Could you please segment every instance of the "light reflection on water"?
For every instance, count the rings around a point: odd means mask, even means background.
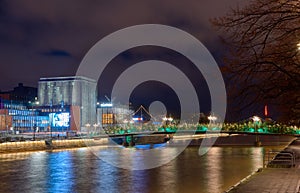
[[[74,150],[68,150],[52,152],[35,152],[23,154],[10,154],[0,155],[0,188],[0,192],[186,192],[184,193],[195,192],[206,193],[222,192],[242,179],[258,168],[262,166],[262,156],[263,148],[251,147],[213,147],[205,156],[198,156],[198,147],[189,147],[175,159],[161,167],[148,170],[126,170],[115,167],[105,162],[98,158],[87,148],[82,148]],[[143,150],[137,150],[133,148],[128,148],[119,155],[114,152],[119,151],[114,147],[102,147],[97,150],[100,157],[104,156],[109,157],[112,161],[116,160],[134,165],[139,164],[143,164],[144,159],[143,154]],[[176,151],[176,148],[165,148],[157,151],[159,157],[163,159],[167,156],[168,152]]]

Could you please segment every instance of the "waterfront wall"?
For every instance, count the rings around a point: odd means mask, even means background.
[[[254,146],[255,144],[256,139],[258,136],[258,140],[261,142],[261,146],[283,146],[287,145],[292,142],[295,138],[294,136],[271,135],[270,135],[230,135],[226,136],[222,136],[215,139],[215,137],[211,137],[210,140],[215,141],[213,145],[216,146]],[[201,145],[203,139],[202,138],[200,139],[193,139],[190,144],[190,146],[197,146]]]
[[[92,139],[75,139],[71,140],[52,140],[52,142],[47,144],[45,141],[31,141],[15,142],[11,142],[1,143],[0,146],[0,153],[9,153],[18,152],[33,151],[50,150],[55,149],[72,148],[76,148],[90,146],[100,145],[104,145],[108,143],[108,139],[100,139],[96,140]]]
[[[0,143],[0,153],[11,153],[16,152],[35,151],[39,151],[57,149],[71,148],[75,148],[91,146],[106,145],[110,144],[109,139],[107,138],[101,138],[97,139],[83,139],[61,140],[53,140],[48,146],[45,141],[32,141],[16,142],[12,142]],[[256,135],[229,135],[227,136],[220,136],[215,140],[216,137],[207,138],[210,140],[215,141],[214,146],[255,146]],[[293,136],[282,136],[276,135],[278,136],[268,135],[258,135],[260,141],[262,146],[283,146],[287,145],[292,142],[296,138]],[[203,138],[195,138],[191,140],[190,146],[200,146],[202,142]],[[183,140],[175,139],[170,142],[171,143],[180,145]]]

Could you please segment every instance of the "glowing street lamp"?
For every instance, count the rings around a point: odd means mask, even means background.
[[[162,118],[165,123],[166,126],[170,125],[172,123],[173,119],[172,117],[164,117]]]
[[[254,122],[259,122],[261,119],[257,116],[253,116],[252,119]]]
[[[215,121],[217,120],[217,117],[212,114],[213,115],[209,115],[207,118],[209,121],[209,125],[210,129],[213,129],[216,125]]]
[[[85,126],[87,130],[88,131],[91,126],[92,125],[88,123],[86,124],[85,125]]]
[[[97,129],[98,125],[96,122],[94,125],[93,123],[94,131],[95,135],[97,133]]]
[[[208,116],[208,120],[211,121],[216,121],[217,119],[217,117],[213,115],[209,115],[211,116]]]
[[[257,132],[259,124],[260,124],[261,120],[258,116],[253,116],[252,119],[254,123],[255,131],[256,132]]]
[[[297,47],[300,52],[300,43],[299,44],[298,42]]]
[[[258,129],[258,125],[260,124],[261,120],[258,116],[253,116],[252,119],[254,122],[254,124],[256,135],[255,145],[258,146],[262,145],[261,144],[260,139],[259,141],[259,136],[257,135]]]
[[[171,117],[165,117],[164,116],[163,121],[171,121],[169,122],[173,121],[173,118]]]

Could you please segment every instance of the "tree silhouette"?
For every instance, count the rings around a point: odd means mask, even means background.
[[[223,71],[229,82],[228,86],[235,97],[240,97],[234,101],[239,110],[252,107],[259,103],[263,104],[266,103],[273,104],[282,113],[281,120],[299,120],[300,116],[300,16],[300,0],[253,0],[246,7],[232,9],[226,16],[214,19],[211,21],[222,34],[222,39],[228,47],[228,53],[224,59],[225,64]]]

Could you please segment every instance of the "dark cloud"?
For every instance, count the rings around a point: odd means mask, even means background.
[[[37,86],[37,81],[41,77],[74,75],[81,60],[89,49],[98,41],[105,36],[117,30],[130,26],[139,24],[156,23],[174,26],[186,31],[197,38],[206,45],[214,56],[221,56],[222,48],[218,42],[216,33],[213,29],[209,22],[210,18],[224,15],[230,8],[238,3],[243,3],[246,1],[238,0],[198,0],[176,1],[170,0],[158,1],[148,0],[142,1],[138,0],[128,1],[64,0],[46,0],[42,1],[38,0],[8,0],[4,1],[0,1],[0,62],[1,66],[0,79],[0,90],[9,90],[20,82],[24,83],[31,86]],[[132,59],[143,58],[145,52],[127,52],[118,59],[118,62],[122,63]],[[159,53],[152,51],[153,58],[160,59],[166,57],[170,63],[180,62],[181,60]]]
[[[55,49],[51,49],[51,50],[44,52],[41,53],[42,55],[54,57],[71,57],[71,54],[69,52],[62,50]]]

